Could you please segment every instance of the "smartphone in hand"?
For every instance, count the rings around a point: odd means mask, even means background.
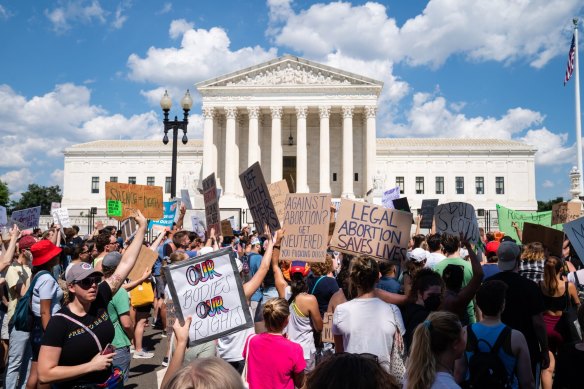
[[[110,343],[108,343],[105,347],[100,354],[103,355],[110,354],[114,352],[115,352],[116,349],[117,348]]]

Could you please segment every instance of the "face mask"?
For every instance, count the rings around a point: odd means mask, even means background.
[[[432,294],[427,297],[427,298],[423,300],[425,308],[430,311],[437,311],[441,303],[441,296],[436,294]]]

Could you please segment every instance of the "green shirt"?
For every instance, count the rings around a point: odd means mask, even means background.
[[[444,269],[450,264],[462,266],[464,268],[464,272],[463,283],[462,287],[465,287],[470,281],[473,275],[471,263],[459,257],[455,257],[451,258],[446,258],[441,261],[435,265],[434,270],[442,276]],[[471,324],[476,322],[476,319],[474,309],[474,302],[475,301],[471,300],[467,307],[467,311],[469,318]]]
[[[128,292],[124,288],[120,288],[113,297],[108,306],[108,313],[115,329],[115,333],[112,345],[119,348],[130,346],[131,343],[122,326],[119,319],[119,316],[128,313],[130,309],[130,304]]]

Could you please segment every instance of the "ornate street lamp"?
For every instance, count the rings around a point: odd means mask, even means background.
[[[184,113],[184,117],[182,121],[179,121],[176,115],[173,121],[169,121],[169,112],[172,105],[172,102],[166,90],[160,102],[160,105],[164,114],[163,124],[164,122],[164,133],[163,142],[165,145],[169,143],[168,135],[168,131],[172,129],[173,137],[172,164],[171,187],[171,198],[176,198],[176,180],[177,158],[177,141],[179,128],[183,131],[182,143],[187,144],[188,140],[187,136],[188,116],[193,103],[193,102],[188,89],[181,101],[181,105]]]

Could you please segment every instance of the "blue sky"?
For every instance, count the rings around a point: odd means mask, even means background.
[[[289,53],[381,80],[385,83],[378,113],[378,136],[503,138],[525,141],[539,148],[536,158],[537,198],[541,200],[568,195],[568,172],[575,163],[574,79],[564,88],[563,79],[572,32],[572,17],[583,15],[583,0],[419,0],[334,2],[330,3],[304,0],[230,1],[124,1],[74,0],[42,1],[0,0],[0,41],[3,52],[0,69],[0,177],[16,196],[31,183],[62,185],[63,149],[69,145],[101,139],[161,139],[160,96],[168,88],[176,107],[184,91],[196,83]],[[202,124],[197,93],[190,126],[191,137],[201,137]]]

